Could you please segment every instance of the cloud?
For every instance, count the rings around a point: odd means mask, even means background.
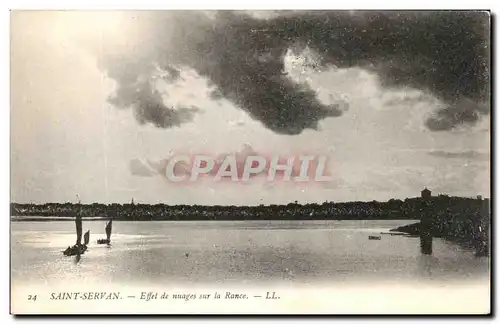
[[[490,154],[476,151],[475,150],[461,151],[456,152],[444,151],[440,150],[442,151],[432,151],[428,153],[429,155],[440,158],[464,159],[468,159],[481,160],[489,161],[490,157]]]
[[[488,114],[489,88],[489,13],[476,11],[397,12],[299,11],[281,11],[270,14],[227,11],[212,12],[188,11],[169,11],[136,13],[137,28],[141,30],[137,46],[107,55],[101,66],[118,84],[117,94],[112,102],[119,106],[133,107],[140,121],[150,122],[159,127],[171,127],[192,120],[196,110],[185,108],[176,109],[164,105],[161,96],[149,82],[151,75],[160,71],[168,75],[164,82],[174,82],[178,76],[175,71],[184,66],[195,70],[202,77],[207,79],[217,90],[211,94],[213,99],[225,98],[276,133],[294,135],[306,129],[318,129],[318,122],[326,118],[342,116],[343,110],[337,103],[325,104],[318,99],[318,93],[306,83],[295,82],[284,71],[284,58],[290,51],[298,53],[307,48],[315,57],[315,65],[320,68],[339,68],[358,67],[376,72],[383,86],[390,88],[405,86],[430,92],[448,105],[423,123],[432,131],[449,130],[461,125],[474,125],[482,115]]]
[[[446,131],[458,126],[467,125],[475,125],[482,115],[487,115],[490,111],[484,106],[466,99],[463,99],[449,104],[448,106],[436,112],[433,116],[428,118],[425,125],[431,130],[436,131]]]
[[[138,159],[134,159],[130,161],[129,166],[130,171],[132,175],[137,176],[145,177],[149,177],[153,176],[157,174],[157,170],[154,170],[149,163],[145,163],[141,161]]]
[[[123,62],[123,67],[120,63],[113,65],[108,65],[108,75],[117,81],[119,86],[115,93],[107,100],[113,105],[120,108],[132,108],[139,123],[143,124],[150,123],[157,127],[164,128],[178,126],[184,123],[192,121],[195,113],[199,112],[199,108],[194,106],[188,107],[170,107],[166,105],[161,92],[154,87],[153,80],[148,77],[151,72],[147,71],[146,76],[141,77],[142,68],[147,70],[148,67],[143,67],[139,63],[133,64]],[[165,77],[169,82],[173,82],[179,78],[179,71],[169,66]]]

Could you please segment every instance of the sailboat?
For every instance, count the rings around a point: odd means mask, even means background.
[[[110,244],[111,240],[112,224],[112,220],[109,220],[109,221],[106,225],[105,229],[106,233],[106,239],[99,239],[97,240],[97,244]]]
[[[90,230],[89,230],[85,233],[83,237],[84,238],[84,242],[85,243],[81,244],[82,236],[82,220],[81,215],[77,215],[75,219],[76,229],[77,238],[76,240],[76,244],[73,246],[68,247],[67,249],[63,251],[64,256],[80,255],[84,253],[87,249],[87,245],[89,244],[90,236]]]

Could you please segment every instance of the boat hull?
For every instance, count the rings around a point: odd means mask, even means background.
[[[75,246],[69,247],[64,251],[63,252],[64,255],[67,256],[79,255],[84,254],[87,249],[87,246],[85,245],[79,245],[81,246],[76,245]]]

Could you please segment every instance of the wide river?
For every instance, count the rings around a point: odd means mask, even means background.
[[[164,290],[173,289],[195,290],[201,287],[214,287],[224,292],[228,289],[265,289],[271,288],[294,299],[331,288],[323,292],[331,300],[336,299],[335,290],[353,301],[353,307],[344,297],[326,308],[334,313],[354,312],[371,313],[387,310],[395,312],[456,312],[484,312],[489,310],[490,260],[486,257],[475,257],[474,252],[440,239],[433,239],[433,255],[422,255],[418,238],[393,235],[381,235],[381,240],[369,240],[369,235],[378,235],[395,227],[415,222],[406,220],[344,221],[254,221],[135,222],[113,221],[112,246],[96,245],[96,239],[104,237],[105,221],[88,221],[83,224],[84,231],[90,230],[90,243],[87,251],[77,263],[76,258],[63,256],[62,250],[75,243],[75,224],[71,221],[41,222],[11,222],[11,281],[13,296],[13,308],[20,312],[42,312],[33,305],[43,305],[47,312],[71,312],[68,300],[64,306],[50,307],[49,292],[69,291],[129,289],[121,295],[140,293],[141,287]],[[42,300],[31,303],[16,300],[38,292]],[[465,304],[452,308],[435,306],[443,298],[448,298],[447,302]],[[283,312],[294,311],[290,306],[276,304],[269,312]],[[255,308],[238,304],[232,311],[255,312]],[[361,299],[373,306],[372,297],[384,304],[377,308],[360,304]],[[189,309],[186,300],[184,312],[204,311],[201,305]],[[377,295],[382,286],[388,299],[385,304]],[[114,307],[114,311],[125,312],[138,303],[129,302],[126,309]],[[144,312],[171,312],[160,310],[157,306]],[[222,311],[229,311],[227,304],[220,304]],[[217,307],[213,305],[206,310],[218,312]],[[262,305],[258,309],[265,313],[268,306]],[[471,298],[480,304],[471,307]],[[422,311],[423,303],[429,303],[429,307]],[[107,312],[106,308],[100,308],[100,312]]]

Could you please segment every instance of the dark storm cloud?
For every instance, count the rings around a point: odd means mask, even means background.
[[[132,108],[139,123],[143,124],[150,123],[157,127],[164,128],[178,126],[183,123],[192,121],[195,113],[200,110],[196,107],[169,107],[165,104],[161,94],[153,85],[151,80],[149,80],[149,75],[153,68],[151,64],[143,64],[132,59],[127,61],[122,59],[117,61],[110,61],[107,66],[107,71],[109,76],[118,81],[119,86],[115,93],[108,100],[111,104],[121,108]],[[165,78],[171,82],[179,78],[179,71],[173,68],[168,67]]]
[[[203,41],[198,43],[182,40],[191,49],[185,58],[192,60],[185,63],[193,67],[202,75],[207,77],[216,87],[220,95],[245,110],[254,118],[260,121],[267,127],[275,132],[287,134],[297,134],[307,128],[316,129],[319,121],[329,116],[338,116],[342,113],[337,105],[323,105],[316,97],[315,91],[305,85],[295,83],[284,74],[284,55],[291,44],[287,39],[278,37],[271,33],[259,31],[264,22],[250,17],[229,12],[223,12],[218,14],[210,29],[204,31]]]
[[[174,110],[163,105],[159,96],[147,80],[140,81],[138,94],[128,94],[139,79],[148,73],[154,64],[167,71],[171,82],[179,77],[172,66],[184,65],[197,71],[199,75],[206,77],[217,89],[217,94],[232,102],[273,131],[285,134],[297,134],[306,129],[316,129],[319,121],[328,117],[341,116],[342,110],[336,105],[325,105],[318,100],[313,89],[293,81],[284,73],[284,57],[288,50],[297,51],[307,47],[317,52],[320,66],[359,67],[375,71],[381,78],[382,84],[387,87],[409,86],[430,92],[448,105],[424,122],[430,130],[448,130],[460,125],[472,125],[490,110],[479,105],[489,100],[489,14],[485,12],[357,12],[353,14],[346,11],[282,12],[267,19],[257,19],[243,13],[226,11],[205,13],[176,11],[172,12],[149,13],[144,20],[149,26],[139,49],[110,58],[104,66],[111,77],[118,81],[117,102],[134,106],[139,117],[160,127],[167,127],[191,120],[194,110]]]
[[[446,107],[427,120],[426,125],[432,130],[448,130],[462,124],[474,125],[482,114],[487,114],[489,110],[480,104],[489,98],[489,14],[485,12],[444,12],[387,12],[383,13],[367,12],[359,12],[353,15],[345,12],[316,12],[278,19],[272,24],[289,37],[292,36],[320,53],[323,64],[331,63],[339,67],[350,67],[357,66],[376,71],[381,76],[382,84],[388,87],[409,86],[428,91],[446,103]]]
[[[164,128],[176,126],[192,120],[195,113],[200,110],[196,107],[179,107],[175,109],[166,106],[159,91],[153,88],[149,82],[142,82],[127,86],[122,85],[115,96],[109,99],[109,102],[119,107],[132,107],[138,121],[142,124],[151,123],[157,127]]]

